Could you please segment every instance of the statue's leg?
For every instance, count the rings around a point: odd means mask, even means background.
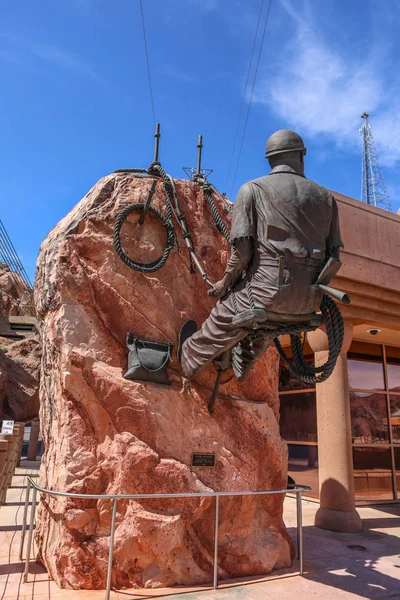
[[[192,377],[211,361],[230,349],[234,346],[244,337],[248,334],[248,330],[232,325],[232,320],[236,313],[232,304],[231,296],[229,296],[222,301],[219,301],[212,311],[210,315],[203,324],[200,330],[186,340],[182,347],[181,358],[181,366],[186,377]]]
[[[243,381],[247,376],[249,372],[254,366],[257,361],[261,358],[272,342],[276,334],[274,332],[263,330],[256,330],[240,341],[232,350],[232,365],[235,376],[239,381]]]

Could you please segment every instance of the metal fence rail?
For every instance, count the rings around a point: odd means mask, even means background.
[[[105,600],[109,600],[110,596],[113,554],[117,505],[117,501],[121,499],[135,499],[192,498],[215,497],[215,522],[214,545],[213,578],[213,589],[218,589],[218,535],[219,513],[219,498],[227,496],[252,496],[259,495],[296,494],[297,524],[297,556],[299,560],[299,573],[303,576],[303,548],[302,525],[302,492],[312,490],[307,486],[297,486],[291,489],[277,490],[218,492],[204,492],[157,494],[82,494],[54,491],[40,487],[28,476],[21,536],[19,558],[23,561],[23,553],[25,536],[27,529],[27,519],[31,488],[33,488],[25,563],[24,582],[28,581],[29,566],[35,522],[37,492],[52,496],[86,499],[109,499],[113,501],[109,551]]]
[[[27,273],[24,268],[19,256],[12,242],[2,221],[0,219],[0,262],[5,264],[9,268],[11,273],[16,274],[15,278],[15,282],[18,288],[23,287],[23,283],[25,284],[27,289],[31,291],[33,290],[33,286]]]

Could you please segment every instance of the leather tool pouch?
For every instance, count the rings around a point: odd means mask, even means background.
[[[170,342],[161,342],[139,339],[128,331],[126,341],[129,350],[128,361],[128,369],[124,376],[125,379],[137,381],[148,381],[161,384],[169,385],[167,369],[172,357],[173,344]]]

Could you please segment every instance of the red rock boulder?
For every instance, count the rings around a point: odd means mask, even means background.
[[[39,484],[50,489],[93,494],[124,494],[281,489],[286,487],[287,467],[287,448],[278,431],[277,354],[272,347],[242,385],[228,375],[220,390],[214,413],[210,416],[207,406],[216,376],[212,364],[191,382],[183,378],[175,353],[169,369],[171,386],[124,380],[127,364],[126,331],[144,339],[176,342],[182,322],[192,317],[200,324],[208,315],[216,299],[209,298],[200,274],[190,272],[188,254],[180,233],[164,268],[148,275],[132,270],[121,261],[113,247],[113,226],[119,212],[131,203],[144,202],[152,181],[125,172],[104,177],[46,238],[41,247],[35,286],[36,309],[42,321],[43,345],[41,388],[41,423],[45,448]],[[207,583],[212,579],[214,532],[214,498],[118,501],[112,581],[114,587],[153,587]],[[95,589],[105,588],[111,517],[110,500],[78,500],[43,497],[38,517],[37,540],[40,557],[52,576],[62,588]],[[263,574],[291,564],[292,545],[282,519],[283,496],[221,498],[219,529],[219,578]],[[230,250],[214,225],[205,196],[198,184],[177,180],[176,184],[182,210],[187,218],[197,254],[211,280],[216,281],[222,274]],[[167,232],[153,215],[148,215],[142,228],[137,227],[138,214],[129,216],[123,227],[121,238],[126,253],[140,262],[151,262],[162,254]],[[216,467],[191,467],[191,457],[194,452],[215,453]],[[163,185],[158,181],[153,204],[165,213]],[[230,218],[220,201],[214,200],[228,227]]]
[[[39,386],[41,359],[41,345],[39,336],[33,336],[29,338],[14,342],[6,338],[0,338],[0,419],[11,419],[17,421],[24,421],[37,417],[39,410]]]

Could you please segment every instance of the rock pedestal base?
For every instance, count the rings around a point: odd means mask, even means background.
[[[116,217],[128,204],[145,201],[152,180],[124,173],[103,178],[48,236],[41,247],[36,282],[36,307],[42,322],[43,346],[40,419],[45,446],[39,485],[56,490],[94,494],[137,494],[276,489],[285,489],[287,474],[287,445],[279,436],[277,381],[278,359],[274,349],[270,349],[243,385],[226,374],[212,416],[207,408],[217,372],[211,364],[193,382],[183,378],[175,353],[169,369],[171,386],[122,379],[127,365],[126,332],[130,331],[142,339],[177,342],[178,332],[184,320],[204,321],[214,304],[200,275],[190,273],[187,251],[181,237],[163,269],[147,275],[127,268],[113,249],[113,228]],[[137,586],[152,587],[209,583],[212,579],[215,500],[206,497],[201,499],[179,499],[119,500],[117,511],[112,585],[117,588]],[[105,588],[111,519],[111,500],[83,500],[41,497],[36,538],[40,558],[55,581],[63,588],[98,589]],[[219,578],[264,574],[291,564],[292,544],[282,520],[283,496],[221,498],[219,529]],[[221,278],[230,251],[213,224],[206,199],[197,183],[177,181],[177,192],[193,238],[197,254],[212,281]],[[136,226],[139,214],[131,215],[122,229],[121,238],[125,252],[136,260],[151,263],[163,253],[166,231],[150,213],[141,229]],[[215,453],[215,467],[191,467],[192,453]],[[153,205],[164,211],[163,185],[158,181]],[[228,227],[230,218],[218,198],[214,199]]]

